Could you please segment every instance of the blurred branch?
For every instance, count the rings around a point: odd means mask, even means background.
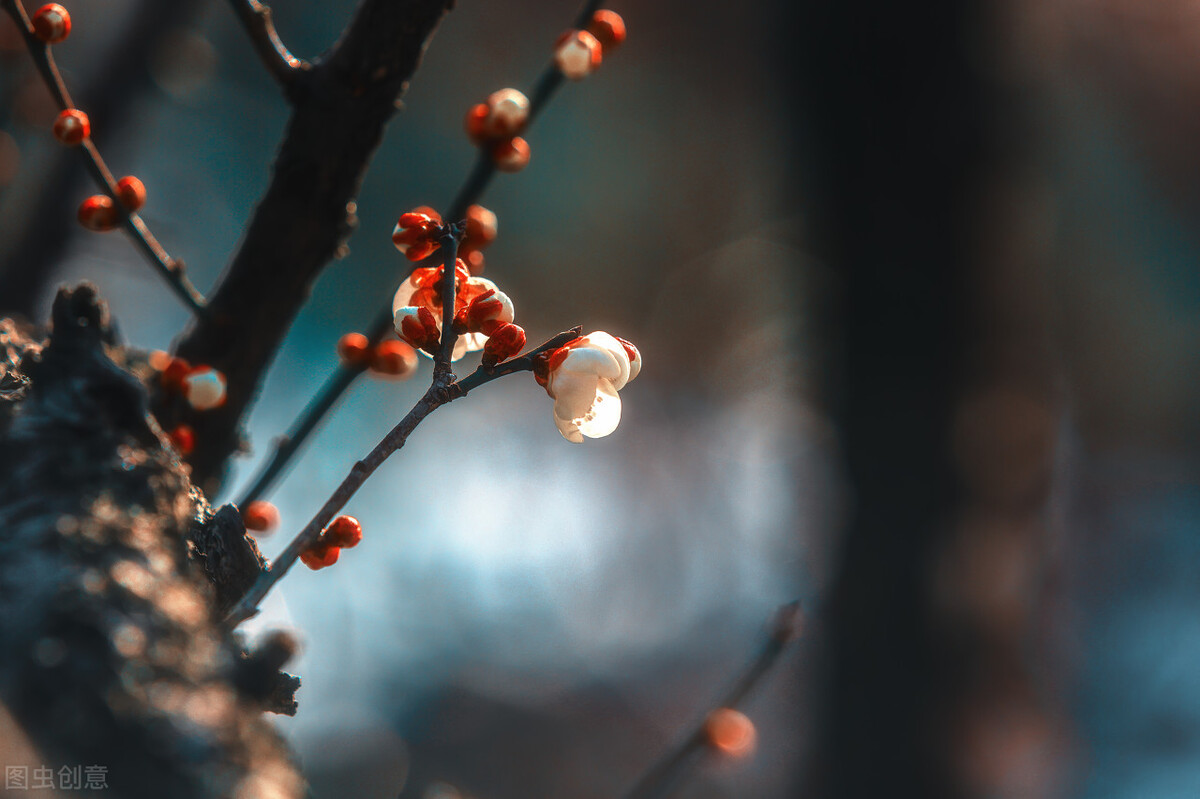
[[[686,734],[679,743],[651,766],[625,795],[623,799],[655,799],[669,795],[678,784],[699,753],[710,745],[706,725],[713,711],[725,708],[738,709],[770,671],[790,642],[798,636],[801,619],[801,610],[799,600],[783,606],[776,611],[768,635],[755,656],[745,670],[721,697]]]
[[[255,0],[230,0],[234,11],[249,35],[257,53],[272,76],[288,91],[295,83],[298,74],[312,68],[309,63],[292,55],[279,37],[273,22],[271,8]]]
[[[118,197],[115,178],[89,136],[77,148],[83,156],[86,169],[93,179],[112,200],[120,216],[122,225],[133,239],[137,247],[163,277],[174,292],[193,312],[200,314],[204,312],[204,298],[187,279],[182,262],[172,258],[160,244],[137,214],[126,212]],[[2,0],[3,7],[12,17],[24,40],[37,69],[60,110],[76,108],[53,58],[51,47],[36,36],[29,18],[20,0]]]
[[[238,505],[243,506],[268,492],[276,480],[284,474],[292,458],[298,454],[305,440],[317,427],[322,419],[365,370],[360,365],[340,363],[327,379],[319,393],[305,408],[290,428],[291,432],[280,440]],[[469,207],[481,200],[497,171],[486,147],[481,147],[474,165],[443,215],[445,220],[459,220],[464,218]],[[552,61],[539,76],[531,97],[526,131],[565,79]],[[390,298],[381,308],[366,331],[370,347],[376,347],[393,329],[393,316]],[[587,0],[576,19],[574,27],[585,28],[594,13],[603,4],[598,0]]]
[[[211,316],[193,323],[175,347],[181,357],[222,370],[229,380],[226,405],[195,417],[196,447],[190,459],[196,481],[210,490],[221,475],[229,456],[241,447],[240,422],[258,390],[265,371],[321,270],[334,259],[355,227],[354,202],[366,168],[434,30],[452,4],[452,0],[363,0],[338,44],[309,70],[294,73],[293,113],[274,165],[273,178],[250,222],[242,243],[210,298]]]

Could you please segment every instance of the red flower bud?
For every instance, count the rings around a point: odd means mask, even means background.
[[[136,176],[127,176],[120,179],[117,184],[117,195],[124,207],[130,212],[135,212],[142,208],[146,200],[146,192],[144,184]]]
[[[168,433],[168,437],[177,450],[183,455],[188,455],[193,451],[195,444],[195,437],[194,430],[188,425],[180,424]]]
[[[347,333],[340,338],[337,345],[338,356],[343,363],[350,364],[364,364],[369,358],[369,341],[365,335],[358,333]]]
[[[71,30],[71,19],[69,14],[63,6],[56,3],[52,3],[41,6],[33,16],[32,21],[36,37],[48,44],[58,43],[66,39]]]
[[[90,120],[86,113],[74,108],[62,110],[57,116],[53,125],[53,133],[57,141],[66,146],[77,146],[90,136]]]
[[[380,343],[370,355],[370,370],[377,375],[395,377],[403,379],[411,376],[415,373],[418,363],[418,358],[414,348],[404,341],[392,340],[387,340]]]
[[[95,195],[88,198],[80,205],[77,216],[79,222],[87,229],[99,232],[111,231],[117,227],[119,217],[112,199],[105,195]]]
[[[176,393],[183,393],[185,389],[184,379],[193,369],[187,360],[181,358],[168,356],[169,360],[167,364],[162,370],[160,380],[165,390]]]
[[[517,136],[511,139],[498,142],[492,148],[490,152],[493,161],[497,169],[504,172],[514,173],[522,170],[530,162],[531,152],[528,143],[521,137]]]
[[[280,519],[278,510],[272,503],[260,500],[250,502],[243,512],[242,516],[246,529],[258,532],[264,532],[272,530],[278,526]]]
[[[319,542],[308,549],[301,552],[299,557],[304,564],[314,571],[330,566],[336,563],[340,554],[340,548]]]
[[[561,73],[570,80],[581,80],[599,67],[602,57],[602,47],[596,37],[587,31],[574,30],[564,33],[558,40],[555,51],[555,63]]]
[[[355,517],[343,515],[334,519],[322,534],[322,538],[329,546],[345,548],[352,548],[362,541],[363,534],[361,525]]]
[[[526,333],[520,326],[510,323],[505,323],[498,326],[490,335],[483,349],[482,362],[484,366],[490,367],[519,353],[524,347],[526,343]]]
[[[586,29],[597,39],[606,55],[620,45],[626,39],[626,28],[622,17],[616,12],[606,9],[596,11]]]

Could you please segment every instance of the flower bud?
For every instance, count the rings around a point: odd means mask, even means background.
[[[111,231],[117,227],[119,217],[112,199],[106,195],[93,195],[85,200],[79,207],[77,217],[81,225],[90,230],[100,232]]]
[[[117,195],[123,206],[131,213],[138,211],[143,207],[146,199],[146,192],[144,184],[136,176],[126,176],[117,181]]]
[[[355,517],[343,515],[334,519],[322,534],[322,539],[330,546],[345,548],[352,548],[362,541],[363,534],[361,525]]]
[[[370,350],[369,341],[366,336],[360,333],[347,333],[340,338],[337,345],[337,350],[339,358],[343,363],[357,365],[366,363],[369,358]]]
[[[460,249],[476,250],[485,247],[497,238],[498,230],[498,220],[496,214],[483,206],[473,204],[466,210],[466,234]]]
[[[340,554],[340,548],[319,542],[308,549],[301,552],[299,557],[304,564],[314,571],[330,566],[336,563]]]
[[[35,13],[31,21],[37,38],[48,44],[58,43],[66,39],[71,30],[71,19],[69,13],[61,4],[51,3],[42,6]]]
[[[194,430],[189,426],[181,423],[168,433],[168,438],[179,452],[185,456],[189,454],[194,450],[195,442],[195,437]]]
[[[742,758],[750,754],[756,745],[757,733],[754,724],[746,715],[732,708],[719,708],[711,713],[705,721],[704,730],[706,741],[711,748],[724,755],[733,758]]]
[[[400,216],[392,234],[392,240],[397,249],[413,262],[423,260],[440,247],[439,234],[443,220],[438,212],[426,206],[422,206]]]
[[[481,103],[471,108],[466,117],[465,125],[469,138],[478,145],[491,141],[511,138],[523,130],[528,120],[530,105],[528,98],[517,89],[507,88],[490,94],[485,103]]]
[[[510,323],[503,323],[493,331],[483,347],[482,364],[487,367],[491,367],[519,353],[524,347],[526,343],[526,333],[520,326]]]
[[[242,516],[245,527],[249,530],[260,532],[271,531],[278,526],[280,519],[278,510],[272,503],[260,500],[256,500],[249,503],[243,512]]]
[[[196,368],[183,378],[183,394],[192,408],[198,411],[208,410],[221,406],[226,401],[226,380],[224,375],[219,371],[207,366],[202,366]]]
[[[595,36],[587,31],[573,30],[563,34],[557,42],[554,56],[556,65],[561,73],[570,80],[581,80],[599,67],[602,59],[602,46]]]
[[[586,29],[598,40],[605,56],[617,47],[626,39],[626,28],[622,17],[616,12],[606,9],[596,11]]]
[[[490,153],[494,164],[498,170],[511,173],[519,172],[529,163],[531,155],[530,148],[526,140],[519,136],[511,139],[501,141],[492,146]]]
[[[394,323],[397,334],[405,341],[417,349],[423,349],[431,353],[436,351],[440,338],[440,328],[436,319],[431,311],[426,307],[405,306],[396,310],[394,314]]]
[[[375,375],[388,376],[403,379],[410,377],[415,373],[418,363],[418,357],[413,347],[404,341],[392,340],[386,340],[377,345],[370,357],[370,369]]]
[[[57,141],[66,146],[77,146],[90,136],[90,120],[86,113],[74,108],[62,110],[57,116],[53,125],[53,133]]]

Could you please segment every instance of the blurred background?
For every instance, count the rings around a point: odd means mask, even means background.
[[[531,379],[507,378],[432,416],[348,505],[367,535],[335,568],[285,579],[249,630],[295,629],[304,641],[298,716],[279,719],[319,797],[616,797],[712,703],[757,648],[774,608],[799,597],[810,612],[806,630],[745,707],[759,734],[753,758],[704,761],[678,793],[692,798],[826,795],[1190,797],[1200,792],[1200,454],[1200,279],[1195,222],[1200,209],[1199,3],[1114,0],[931,3],[921,9],[771,4],[668,3],[617,3],[630,38],[588,81],[563,87],[529,135],[534,158],[522,174],[498,177],[483,201],[501,220],[484,272],[511,296],[532,342],[576,324],[634,340],[646,361],[614,436],[571,446],[553,429],[551,402]],[[113,171],[142,177],[150,197],[143,218],[203,292],[215,283],[265,185],[288,109],[224,4],[194,0],[75,0],[73,37],[55,53]],[[408,269],[388,238],[397,215],[417,205],[446,206],[476,154],[461,132],[465,109],[501,86],[529,89],[576,5],[518,0],[498,5],[460,3],[440,28],[363,185],[349,255],[328,267],[278,356],[248,423],[252,447],[213,502],[230,501],[336,363],[336,339],[366,325]],[[94,190],[46,132],[56,112],[9,27],[0,28],[0,310],[43,320],[58,282],[95,281],[132,346],[167,349],[188,316],[122,235],[87,234],[73,223],[75,206]],[[282,532],[259,543],[270,558],[425,389],[429,365],[411,383],[361,379],[270,498],[281,509]],[[276,0],[275,22],[292,52],[311,59],[332,43],[356,4],[351,0]],[[451,487],[431,478],[448,447],[460,468]]]

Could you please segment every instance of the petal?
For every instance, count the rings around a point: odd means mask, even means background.
[[[557,371],[592,375],[616,381],[623,384],[628,375],[628,358],[620,359],[609,349],[585,345],[570,348]]]
[[[573,421],[561,419],[556,416],[555,423],[558,430],[564,438],[573,443],[583,443],[583,436],[579,431],[578,427]]]
[[[615,375],[600,375],[614,380],[615,389],[619,390],[629,381],[630,361],[628,354],[624,346],[614,337],[604,331],[596,331],[583,337],[581,346],[596,350],[602,350],[610,354],[620,368],[620,372]]]
[[[587,415],[595,400],[601,380],[593,375],[559,371],[552,374],[547,389],[555,401],[554,412],[557,417],[564,419],[576,419]]]
[[[394,297],[393,302],[393,314],[395,315],[400,309],[411,305],[410,301],[413,294],[416,290],[416,286],[413,283],[411,275],[401,284]]]
[[[615,431],[619,424],[621,417],[621,402],[617,391],[609,380],[600,380],[593,404],[585,416],[573,420],[577,425],[581,434],[590,438],[598,438],[606,436]]]

